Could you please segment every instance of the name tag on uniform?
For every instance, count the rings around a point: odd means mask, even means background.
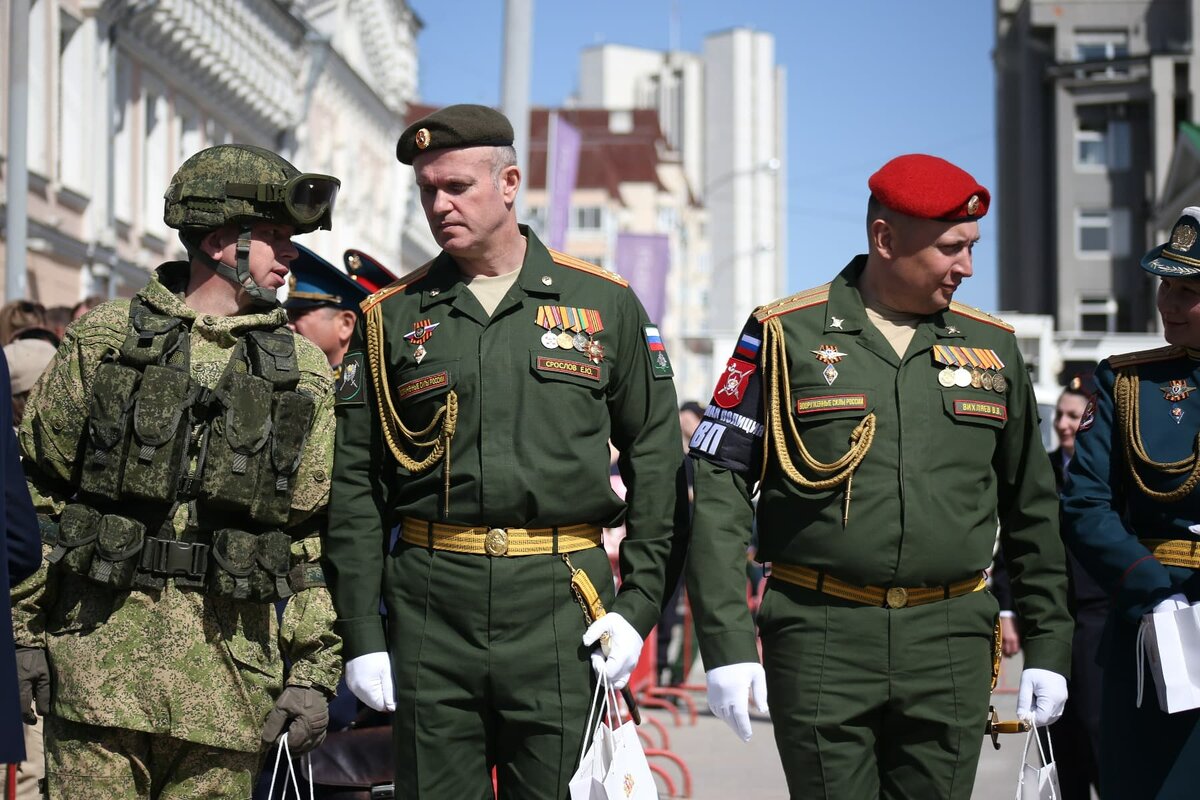
[[[601,378],[601,367],[596,364],[587,363],[568,359],[538,356],[536,362],[536,368],[540,371],[546,371],[577,376],[599,382]]]
[[[413,379],[399,385],[396,390],[396,399],[405,400],[449,385],[449,372],[444,370]]]
[[[836,395],[819,396],[800,399],[796,401],[796,414],[800,415],[816,413],[849,410],[866,410],[867,400],[865,394],[840,394]]]
[[[1002,421],[1007,420],[1007,410],[1005,405],[989,401],[956,399],[953,406],[955,414],[961,416],[970,416],[983,417]]]

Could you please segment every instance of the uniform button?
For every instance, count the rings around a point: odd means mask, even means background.
[[[544,285],[549,286],[553,284],[553,280],[549,275],[545,275],[541,277],[541,281]]]
[[[435,297],[439,295],[441,290],[435,289],[429,291],[429,296],[431,297]]]
[[[319,483],[323,483],[327,481],[327,476],[325,472],[318,470],[313,474],[313,478],[314,482]]]
[[[215,321],[213,315],[203,315],[202,322],[207,325],[213,325]]]

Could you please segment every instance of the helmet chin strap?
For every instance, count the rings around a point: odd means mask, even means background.
[[[249,259],[252,236],[252,225],[244,220],[240,225],[236,253],[236,269],[211,257],[200,248],[186,247],[191,258],[195,258],[211,268],[220,276],[247,293],[254,305],[273,307],[278,305],[277,289],[261,287],[255,283],[249,267]]]

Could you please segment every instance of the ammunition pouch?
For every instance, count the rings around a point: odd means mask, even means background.
[[[188,442],[187,412],[196,394],[192,389],[192,382],[187,373],[171,368],[152,365],[145,368],[133,412],[133,437],[125,462],[125,469],[121,487],[123,497],[166,503],[175,502],[183,457]]]
[[[107,360],[98,367],[94,378],[88,425],[88,435],[83,457],[80,479],[80,490],[110,500],[118,500],[129,438],[129,430],[136,393],[141,377],[138,370]]]
[[[138,556],[142,552],[145,538],[145,525],[137,520],[112,514],[105,514],[99,521],[94,555],[88,570],[87,576],[100,583],[122,589],[132,586],[136,566],[139,562]]]
[[[175,586],[225,598],[264,602],[289,597],[296,589],[324,583],[319,567],[292,573],[291,538],[279,529],[288,522],[297,473],[315,411],[315,399],[299,390],[300,372],[293,333],[285,328],[250,331],[241,338],[215,387],[210,391],[191,378],[189,326],[184,319],[158,314],[136,297],[130,307],[128,332],[119,350],[108,353],[94,374],[81,467],[79,502],[68,504],[57,522],[41,519],[52,565],[117,589],[159,590],[171,579]],[[173,526],[183,505],[188,507],[188,525],[181,534]]]

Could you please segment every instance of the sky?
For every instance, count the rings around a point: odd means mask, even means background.
[[[672,46],[672,9],[678,9],[678,48],[699,53],[706,34],[743,26],[774,35],[777,61],[787,72],[786,163],[788,191],[788,294],[826,282],[856,254],[865,251],[865,212],[868,176],[893,156],[911,152],[929,152],[959,164],[995,193],[994,85],[991,55],[994,43],[994,4],[989,0],[545,0],[532,0],[534,15],[531,102],[539,106],[560,106],[577,88],[580,50],[600,42],[666,50]],[[426,27],[418,36],[420,96],[432,105],[465,102],[500,105],[504,0],[408,0]],[[974,276],[962,284],[955,299],[995,312],[997,272],[994,212],[981,222],[981,240],[975,251]]]

